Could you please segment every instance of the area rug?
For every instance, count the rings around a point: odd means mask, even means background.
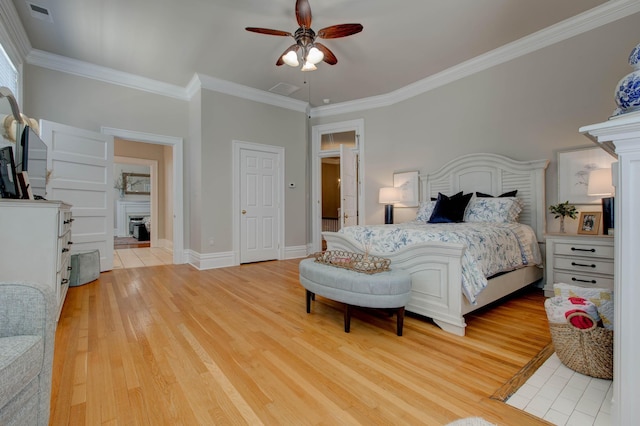
[[[490,398],[503,402],[507,401],[535,372],[554,352],[554,348],[552,343],[549,343],[517,373],[497,390]]]
[[[133,248],[139,248],[150,247],[150,241],[140,241],[133,237],[114,237],[114,249]]]

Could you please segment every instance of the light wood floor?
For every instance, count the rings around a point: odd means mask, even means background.
[[[113,270],[87,285],[69,289],[56,334],[51,425],[148,425],[281,424],[285,425],[412,424],[442,425],[462,417],[479,416],[499,425],[533,425],[545,422],[489,397],[550,342],[540,290],[525,293],[494,308],[469,317],[466,338],[445,333],[426,319],[406,317],[403,338],[395,335],[395,319],[378,312],[354,311],[350,334],[343,333],[342,305],[317,296],[310,315],[305,312],[304,291],[298,281],[298,259],[203,271],[184,264]]]

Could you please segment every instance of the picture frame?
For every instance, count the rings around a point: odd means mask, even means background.
[[[597,235],[599,232],[602,212],[589,212],[585,211],[580,213],[578,228],[578,234]]]
[[[558,201],[563,202],[568,201],[572,204],[599,204],[603,196],[587,196],[588,179],[590,171],[602,168],[611,168],[611,164],[616,161],[615,158],[601,148],[596,146],[594,147],[589,146],[581,148],[557,152],[558,182]]]
[[[394,173],[393,178],[393,185],[395,188],[399,188],[402,195],[402,201],[394,204],[395,207],[416,207],[420,204],[418,200],[419,194],[418,190],[419,180],[419,171],[410,171],[408,172],[404,172]]]

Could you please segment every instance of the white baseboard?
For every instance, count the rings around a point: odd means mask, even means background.
[[[235,252],[224,252],[201,254],[192,250],[186,250],[184,255],[186,262],[200,270],[220,268],[239,265],[239,254],[237,257]],[[305,258],[308,254],[307,246],[294,246],[285,248],[285,256],[284,260],[290,259]]]
[[[304,258],[308,256],[308,251],[307,246],[295,246],[291,247],[286,247],[285,249],[285,253],[284,260],[289,259]]]
[[[187,263],[188,263],[200,270],[212,269],[233,266],[237,266],[237,263],[235,259],[235,254],[232,252],[225,252],[201,254],[191,250],[185,250],[188,259]]]

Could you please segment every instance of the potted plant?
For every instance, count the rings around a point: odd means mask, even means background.
[[[560,232],[565,234],[564,221],[566,215],[572,219],[576,219],[578,213],[576,207],[573,205],[569,204],[569,200],[565,202],[554,205],[549,206],[549,211],[556,216],[554,218],[560,218]]]

